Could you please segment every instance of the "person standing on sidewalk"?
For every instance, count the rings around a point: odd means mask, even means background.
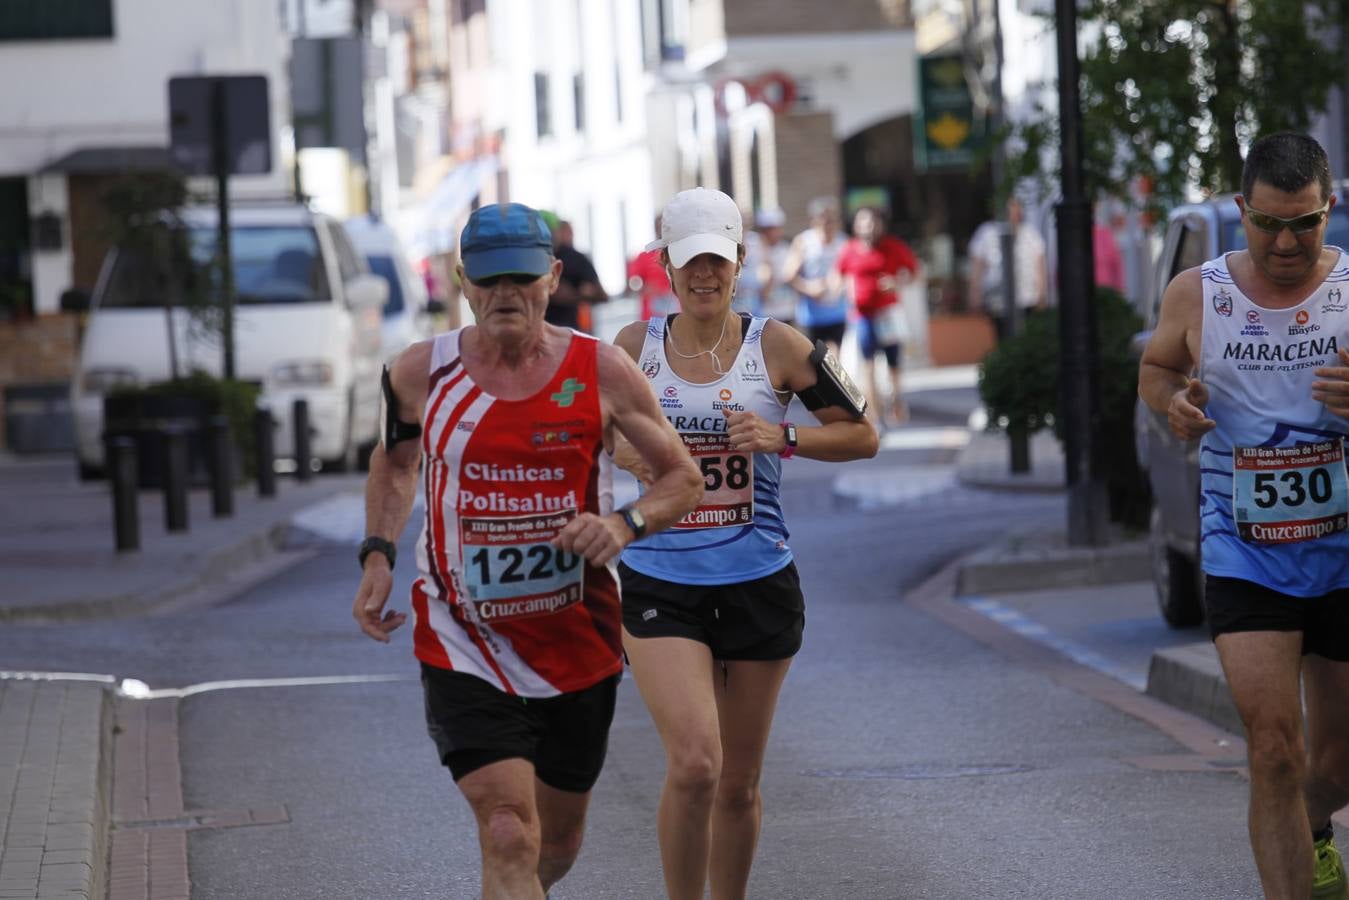
[[[804,602],[782,512],[778,488],[785,460],[795,455],[834,462],[874,456],[879,443],[859,393],[833,359],[792,327],[770,318],[737,314],[731,301],[745,256],[740,212],[730,197],[719,191],[697,188],[676,194],[664,207],[661,235],[651,248],[661,250],[681,312],[624,327],[615,342],[638,362],[706,480],[705,501],[668,531],[630,544],[621,559],[624,646],[638,687],[664,744],[667,766],[657,823],[665,883],[670,900],[701,900],[709,880],[716,900],[745,898],[761,820],[760,774],[778,693],[804,633]],[[809,427],[784,421],[794,392],[818,420]],[[622,452],[615,459],[646,484],[650,476]]]
[[[412,588],[414,653],[421,663],[428,729],[442,761],[474,811],[478,823],[484,898],[537,899],[569,870],[580,849],[589,794],[603,763],[622,665],[618,587],[610,564],[627,543],[678,521],[702,496],[702,479],[640,372],[620,350],[586,335],[544,323],[545,310],[562,274],[544,220],[530,207],[512,203],[474,210],[461,236],[459,275],[478,323],[413,345],[386,371],[383,443],[373,455],[366,493],[367,538],[359,551],[363,573],[352,611],[364,634],[384,643],[407,615],[387,609],[396,541],[411,511],[420,473],[426,495],[426,520],[417,553],[420,576]],[[619,429],[653,473],[652,485],[635,504],[611,511],[610,467],[603,457]]]
[[[1165,291],[1159,322],[1141,360],[1139,395],[1183,441],[1201,437],[1201,540],[1207,620],[1246,734],[1251,782],[1249,834],[1267,900],[1349,897],[1342,861],[1333,841],[1331,815],[1349,802],[1349,490],[1343,453],[1349,405],[1349,257],[1322,242],[1334,202],[1327,154],[1315,140],[1303,134],[1281,133],[1262,138],[1249,148],[1237,201],[1249,247],[1178,274]]]

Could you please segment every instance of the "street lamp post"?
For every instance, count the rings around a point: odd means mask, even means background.
[[[1062,198],[1056,209],[1059,259],[1061,380],[1068,510],[1067,535],[1071,546],[1100,546],[1107,543],[1107,497],[1098,472],[1094,419],[1098,404],[1096,387],[1098,366],[1093,298],[1093,260],[1091,206],[1084,192],[1082,126],[1080,106],[1076,0],[1056,0],[1056,10],[1061,144]]]

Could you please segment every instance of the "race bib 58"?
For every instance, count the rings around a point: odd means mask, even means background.
[[[683,433],[682,439],[704,477],[705,491],[703,502],[672,527],[679,529],[695,529],[740,526],[753,523],[753,454],[731,450],[728,435],[715,433]]]

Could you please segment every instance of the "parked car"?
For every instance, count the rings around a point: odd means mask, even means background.
[[[1200,473],[1198,460],[1199,440],[1182,442],[1171,433],[1164,415],[1154,414],[1140,399],[1135,412],[1135,444],[1140,467],[1147,472],[1153,498],[1150,519],[1151,568],[1161,615],[1170,626],[1178,628],[1195,626],[1203,621],[1203,578],[1200,553],[1199,518]],[[1134,337],[1134,348],[1140,356],[1155,326],[1165,288],[1176,275],[1222,254],[1247,247],[1240,214],[1231,193],[1173,209],[1168,219],[1163,247],[1146,294],[1144,313],[1148,328]],[[1324,243],[1349,250],[1349,207],[1346,203],[1346,182],[1337,187],[1338,202],[1331,212]]]
[[[411,343],[430,337],[434,332],[432,316],[445,310],[440,300],[430,299],[424,281],[412,268],[402,245],[393,229],[375,216],[368,215],[347,220],[345,225],[357,251],[363,255],[373,273],[384,278],[389,284],[389,295],[382,312],[384,356],[389,361]]]
[[[275,444],[278,459],[293,459],[292,408],[296,398],[308,400],[312,453],[329,468],[353,468],[378,436],[379,368],[383,358],[380,313],[389,293],[385,280],[372,274],[339,222],[297,203],[256,203],[231,206],[231,242],[236,300],[234,321],[236,377],[260,385],[260,403],[270,408],[278,422]],[[118,386],[163,381],[171,378],[168,318],[160,292],[145,289],[145,279],[136,275],[136,253],[113,247],[105,260],[93,296],[62,301],[69,307],[88,306],[89,314],[71,391],[78,463],[83,477],[98,475],[104,463],[103,434],[104,394]],[[175,306],[171,318],[180,375],[199,369],[218,375],[224,366],[218,336],[207,332],[188,310]],[[215,208],[191,208],[182,211],[192,259],[203,264],[215,255],[218,223]]]

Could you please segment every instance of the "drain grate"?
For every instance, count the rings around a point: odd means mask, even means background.
[[[881,767],[841,769],[824,769],[808,771],[804,774],[815,777],[854,780],[919,780],[993,776],[1014,774],[1032,771],[1030,766],[1011,764],[962,765],[939,764],[914,764],[908,765]]]

